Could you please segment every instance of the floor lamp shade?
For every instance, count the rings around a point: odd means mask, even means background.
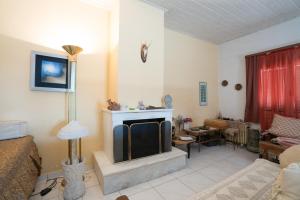
[[[80,53],[83,49],[80,47],[73,45],[65,45],[61,47],[69,54],[69,60],[72,61],[76,61],[77,57],[76,59],[76,55]]]
[[[71,121],[71,122],[66,125],[66,126],[61,129],[60,130],[58,134],[58,138],[62,140],[69,140],[78,139],[87,136],[89,134],[88,129],[80,124],[79,121]]]

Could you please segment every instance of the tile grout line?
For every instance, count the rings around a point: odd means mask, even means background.
[[[167,199],[163,197],[161,193],[154,187],[153,186],[154,191],[158,193],[160,197],[162,197],[163,200],[167,200]]]
[[[192,191],[194,192],[195,195],[197,192],[198,191],[196,191],[192,188],[179,179],[177,180]]]

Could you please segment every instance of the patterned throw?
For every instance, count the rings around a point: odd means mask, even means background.
[[[275,180],[279,173],[280,169],[278,165],[269,161],[262,159],[257,159],[254,163],[242,170],[222,181],[213,187],[201,192],[194,196],[191,200],[266,200],[270,199],[272,186]]]
[[[266,131],[274,135],[284,137],[292,138],[296,138],[300,139],[300,119],[290,118],[291,117],[286,117],[279,115],[275,114],[274,117],[271,128],[268,130]]]
[[[41,165],[39,158],[38,152],[32,136],[27,136],[20,138],[0,141],[0,200],[24,200],[28,199],[32,192],[36,183],[39,173],[39,169],[37,165]]]
[[[286,148],[288,148],[295,145],[299,145],[300,143],[300,139],[294,138],[282,137],[279,137],[275,138],[275,141],[279,144]]]

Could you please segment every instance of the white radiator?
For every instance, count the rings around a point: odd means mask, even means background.
[[[240,122],[239,126],[240,134],[239,138],[238,139],[239,144],[244,145],[248,144],[247,143],[247,138],[248,134],[247,136],[248,128],[248,124],[246,123]]]
[[[232,137],[226,137],[227,142],[228,141],[231,141],[236,140],[234,141],[241,145],[245,145],[247,144],[247,140],[248,124],[243,122],[237,121],[228,121],[226,120],[230,126],[230,127],[234,128],[238,128],[239,130],[239,135],[235,136],[234,138]]]

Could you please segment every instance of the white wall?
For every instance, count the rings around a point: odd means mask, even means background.
[[[300,17],[299,17],[292,20],[246,36],[224,43],[219,46],[220,55],[219,60],[219,99],[220,109],[223,116],[240,119],[244,119],[244,113],[246,98],[245,61],[245,55],[259,52],[300,42]],[[236,83],[241,83],[243,87],[242,91],[237,91],[233,88]],[[221,87],[221,80],[228,80],[230,84],[226,87]]]
[[[66,119],[65,93],[51,92],[31,91],[29,86],[30,74],[30,56],[32,50],[52,53],[65,54],[61,47],[65,44],[74,44],[79,45],[85,50],[78,56],[77,107],[78,120],[89,129],[91,135],[83,139],[83,154],[90,167],[92,163],[92,152],[101,149],[103,144],[103,137],[101,133],[99,105],[106,102],[106,78],[108,47],[108,31],[109,16],[107,11],[73,0],[53,0],[49,1],[31,0],[22,1],[16,0],[0,0],[0,119],[1,120],[27,120],[43,161],[42,166],[44,172],[60,169],[61,160],[67,158],[67,142],[59,140],[56,135],[61,127],[65,125]]]
[[[194,125],[201,125],[206,118],[215,118],[219,112],[218,99],[218,50],[217,46],[211,43],[201,40],[167,29],[165,29],[165,61],[164,84],[164,94],[169,94],[173,97],[174,111],[173,115],[176,116],[180,114],[186,117],[191,117],[194,121]],[[199,81],[206,81],[208,85],[208,106],[199,106]]]
[[[112,29],[109,75],[109,92],[108,96],[118,101],[123,105],[127,105],[131,107],[137,107],[138,101],[143,100],[146,106],[147,105],[161,106],[161,100],[163,93],[164,52],[164,12],[161,10],[137,0],[116,0],[116,2],[111,17],[113,23],[112,25],[117,28]],[[140,57],[140,50],[142,43],[150,44],[147,62],[143,63]]]

